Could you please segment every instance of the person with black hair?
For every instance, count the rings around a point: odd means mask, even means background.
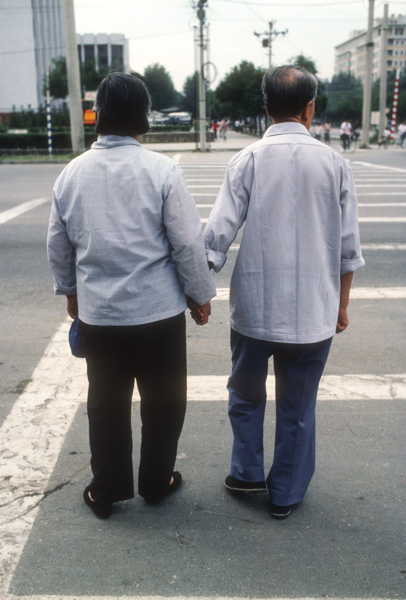
[[[78,310],[87,364],[89,433],[93,479],[84,492],[84,500],[99,518],[108,518],[112,511],[112,503],[134,497],[132,453],[131,403],[135,379],[141,398],[140,412],[142,427],[138,490],[147,502],[155,502],[177,489],[182,481],[181,473],[174,471],[178,440],[182,429],[186,406],[186,341],[184,312],[187,304],[197,325],[206,324],[211,311],[210,300],[216,292],[206,261],[199,214],[187,187],[180,167],[167,157],[144,149],[137,139],[149,129],[148,115],[152,101],[145,84],[133,74],[112,73],[103,80],[98,89],[95,103],[97,140],[89,150],[69,163],[55,182],[48,236],[48,255],[57,295],[66,295],[68,313],[73,319]]]
[[[209,265],[217,272],[224,266],[228,250],[240,228],[244,226],[230,288],[232,370],[228,383],[229,397],[229,414],[234,436],[230,473],[224,484],[233,492],[269,491],[272,515],[277,520],[288,517],[294,506],[302,501],[315,469],[315,410],[318,387],[334,334],[344,331],[348,325],[347,309],[353,272],[364,264],[361,252],[358,227],[356,194],[350,169],[343,157],[321,142],[311,137],[309,131],[315,108],[317,79],[299,66],[285,66],[268,70],[263,77],[262,88],[267,111],[273,123],[262,139],[237,154],[229,163],[224,182],[211,213],[204,234]],[[273,464],[265,481],[263,437],[268,361],[273,356],[276,387],[276,428]]]

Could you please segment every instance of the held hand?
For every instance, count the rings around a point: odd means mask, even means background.
[[[76,294],[72,294],[74,295],[67,296],[67,311],[69,315],[72,319],[74,319],[78,313],[77,296]]]
[[[337,321],[336,332],[337,334],[342,332],[348,327],[349,321],[347,311],[345,308],[339,308],[338,320]]]
[[[194,302],[191,298],[187,297],[187,304],[190,311],[191,316],[197,325],[205,325],[208,321],[209,317],[211,314],[211,306],[210,302],[207,303],[201,306]]]

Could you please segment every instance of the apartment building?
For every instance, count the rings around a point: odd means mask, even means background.
[[[342,72],[351,73],[356,77],[364,81],[366,66],[366,56],[367,30],[365,30],[351,32],[348,40],[335,47],[335,74]],[[405,70],[406,66],[406,15],[393,15],[389,18],[388,27],[388,34],[386,60],[386,67],[389,72],[395,69]],[[383,19],[376,19],[374,23],[373,34],[373,55],[372,72],[374,80],[380,77],[380,64],[382,23]]]

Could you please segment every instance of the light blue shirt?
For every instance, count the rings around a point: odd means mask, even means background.
[[[240,227],[245,224],[230,286],[231,327],[238,332],[252,338],[289,343],[313,343],[329,338],[335,333],[339,309],[340,275],[357,269],[364,264],[360,246],[356,193],[350,168],[344,159],[329,147],[312,138],[304,126],[297,123],[281,123],[270,127],[262,139],[239,153],[230,161],[223,184],[209,218],[204,235],[208,260],[213,263],[215,271],[220,271],[226,260],[226,254]]]
[[[56,181],[53,192],[53,201],[48,234],[48,257],[55,284],[55,293],[67,295],[77,293],[80,319],[91,325],[136,325],[165,319],[181,313],[186,307],[185,294],[201,305],[209,301],[216,292],[207,264],[199,214],[186,185],[181,169],[168,157],[144,149],[133,137],[100,136],[91,149],[69,163]]]

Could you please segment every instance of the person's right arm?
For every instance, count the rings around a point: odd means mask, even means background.
[[[340,276],[340,300],[338,318],[337,322],[336,333],[341,333],[348,327],[349,321],[347,310],[349,304],[350,292],[351,285],[353,277],[353,272],[348,272]]]
[[[246,218],[251,194],[254,176],[254,167],[252,154],[248,154],[231,163],[227,169],[224,181],[208,220],[204,234],[207,258],[209,265],[215,272],[219,272],[225,264],[229,248]]]

